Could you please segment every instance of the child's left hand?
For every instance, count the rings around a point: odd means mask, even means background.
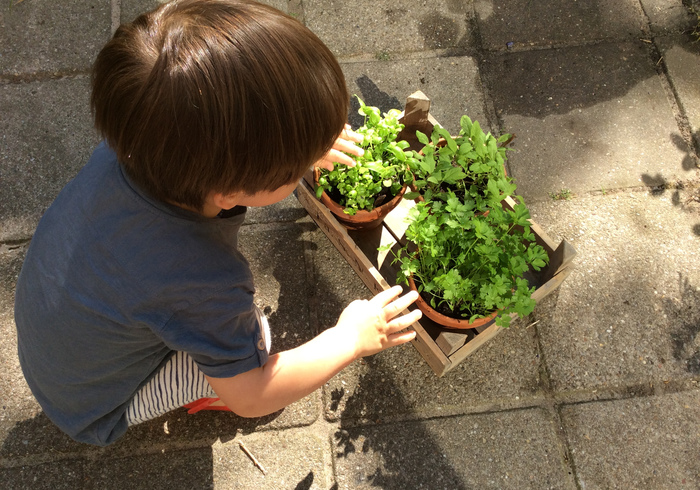
[[[359,143],[364,139],[361,135],[352,131],[350,125],[346,124],[345,128],[335,142],[331,150],[322,157],[314,166],[324,168],[329,170],[333,170],[334,163],[339,163],[347,165],[351,167],[355,165],[355,161],[345,153],[350,153],[359,156],[364,155],[364,150],[354,144]]]

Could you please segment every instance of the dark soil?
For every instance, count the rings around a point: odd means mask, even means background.
[[[383,188],[381,192],[375,197],[374,206],[375,208],[380,206],[385,203],[390,201],[394,196],[388,188]],[[328,195],[335,203],[339,203],[342,198],[342,196],[336,188],[332,188],[328,193]]]
[[[437,304],[437,307],[434,308],[437,312],[448,317],[463,320],[469,317],[463,317],[459,310],[452,309],[448,307],[444,304]],[[433,297],[433,295],[424,291],[420,293],[422,299],[432,307],[432,305],[430,302]],[[417,288],[420,286],[420,282],[413,278]]]

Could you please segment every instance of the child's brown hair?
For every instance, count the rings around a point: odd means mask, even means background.
[[[307,168],[329,150],[346,123],[349,98],[342,72],[333,54],[314,34],[295,19],[269,6],[246,0],[175,0],[139,17],[133,22],[121,26],[99,54],[93,67],[91,103],[96,125],[131,178],[155,198],[201,209],[208,194],[213,191],[222,193],[271,191],[298,180]]]

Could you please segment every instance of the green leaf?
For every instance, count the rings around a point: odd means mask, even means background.
[[[425,174],[430,174],[435,171],[436,164],[433,155],[425,155],[423,159],[419,163],[420,168],[424,171]]]
[[[465,135],[470,136],[471,134],[472,120],[467,116],[465,115],[460,118],[461,133]]]
[[[416,131],[416,136],[419,142],[424,145],[428,145],[430,142],[428,138],[425,134],[420,131]]]
[[[499,137],[497,141],[499,142],[497,143],[502,143],[510,139],[511,135],[511,134],[506,133]]]
[[[454,167],[450,167],[445,173],[443,177],[444,181],[449,184],[453,184],[464,179],[467,175],[459,168]]]

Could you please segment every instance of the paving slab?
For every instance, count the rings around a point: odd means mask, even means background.
[[[557,435],[556,423],[550,413],[542,409],[530,409],[496,413],[435,419],[419,422],[359,427],[340,431],[334,436],[336,476],[339,489],[381,488],[386,490],[421,489],[508,489],[572,489],[576,488]]]
[[[209,446],[205,448],[188,448],[184,450],[165,449],[147,454],[121,458],[100,458],[90,461],[86,468],[84,482],[80,488],[91,489],[111,489],[120,490],[125,488],[146,490],[155,489],[191,488],[196,489],[213,488],[213,467],[212,450]]]
[[[691,13],[689,8],[685,6],[683,0],[640,0],[644,12],[649,20],[652,33],[658,35],[668,35],[679,34],[687,31],[693,27],[693,20],[698,21]]]
[[[120,17],[120,22],[123,23],[131,22],[139,15],[155,8],[159,5],[167,2],[169,0],[123,0],[119,3],[121,4]],[[288,12],[288,0],[258,0],[262,3],[270,5],[284,12]]]
[[[443,377],[438,378],[412,345],[401,346],[354,363],[329,381],[325,387],[325,414],[328,419],[338,421],[344,426],[353,425],[357,420],[385,421],[438,416],[509,408],[542,403],[545,395],[539,375],[539,360],[534,339],[526,329],[513,327],[492,340]]]
[[[578,488],[628,489],[633,488],[656,489],[683,488],[694,489],[700,487],[700,459],[697,454],[700,443],[700,389],[689,392],[600,403],[590,403],[568,406],[562,408],[562,418],[575,468]]]
[[[0,9],[0,79],[6,77],[21,77],[38,73],[50,76],[89,71],[92,62],[104,43],[109,39],[111,26],[111,11],[110,2],[95,0],[68,0],[57,2],[44,0],[19,2],[15,0],[3,3]]]
[[[603,189],[661,185],[668,181],[687,178],[690,171],[685,164],[689,149],[676,122],[673,106],[651,59],[649,49],[642,41],[493,55],[484,66],[496,109],[505,131],[517,134],[509,158],[509,168],[518,185],[518,191],[528,201],[546,199],[550,193],[566,189],[576,192],[599,191]]]
[[[0,104],[4,116],[0,120],[0,241],[17,241],[31,237],[40,217],[66,183],[86,164],[93,149],[100,140],[93,127],[89,106],[89,79],[85,77],[0,85]]]
[[[151,10],[157,7],[161,4],[169,2],[167,0],[122,0],[120,3],[120,23],[127,23],[132,21],[141,14]]]
[[[24,490],[28,489],[37,490],[73,490],[77,488],[86,488],[86,484],[89,480],[85,462],[80,460],[61,461],[32,465],[26,465],[14,467],[0,467],[0,479],[5,490]]]
[[[311,339],[314,335],[309,319],[308,288],[314,286],[307,283],[303,238],[305,227],[297,223],[282,224],[270,224],[244,225],[239,234],[239,250],[249,262],[253,272],[256,290],[255,301],[268,318],[272,335],[272,352],[277,352],[295,347]]]
[[[700,85],[698,81],[700,77],[700,43],[689,36],[661,37],[658,42],[668,72],[668,76],[678,98],[680,107],[688,121],[696,149],[700,149]],[[689,160],[688,165],[694,164]]]
[[[387,420],[453,414],[499,407],[519,406],[526,403],[539,403],[543,396],[539,372],[540,360],[532,329],[526,328],[527,322],[514,322],[513,327],[500,334],[442,378],[438,378],[412,345],[403,345],[363,359],[352,364],[328,382],[324,387],[325,413],[328,420],[339,420],[344,424],[350,424],[355,420]],[[371,297],[371,293],[321,232],[317,231],[309,234],[315,245],[313,256],[316,278],[316,301],[323,306],[320,321],[325,326],[333,325],[345,306],[355,299]]]
[[[592,396],[597,392],[635,390],[640,386],[660,388],[671,382],[687,383],[700,376],[700,233],[700,204],[687,199],[687,193],[668,191],[659,195],[643,192],[577,197],[570,200],[538,202],[530,206],[533,217],[555,240],[565,238],[578,252],[575,269],[559,289],[558,295],[539,304],[532,316],[539,321],[537,327],[553,390],[563,396],[569,391],[580,391]]]
[[[1,459],[16,451],[25,451],[30,442],[22,428],[27,426],[26,421],[31,420],[38,416],[41,410],[24,379],[17,355],[17,332],[15,328],[14,311],[15,284],[24,258],[26,247],[5,247],[0,247],[0,365],[2,369],[0,373],[0,453]],[[56,433],[46,433],[47,439],[51,439]],[[10,436],[13,430],[15,435]]]
[[[587,1],[567,0],[563,1],[555,0],[534,2],[530,0],[476,0],[475,5],[480,33],[485,48],[497,50],[568,45],[613,39],[639,38],[644,31],[646,20],[637,0],[599,0]]]
[[[350,3],[333,0],[304,0],[304,7],[306,24],[336,55],[341,57],[365,54],[373,55],[381,58],[394,53],[439,49],[452,49],[458,52],[473,48],[475,32],[473,26],[472,1],[439,0],[435,2],[399,0],[387,4],[380,2],[363,1]]]
[[[309,294],[310,308],[314,313],[311,318],[316,324],[319,331],[324,330],[335,325],[341,313],[349,303],[357,299],[370,299],[372,295],[350,266],[335,248],[331,245],[323,232],[313,222],[303,236],[306,253],[309,278]]]
[[[328,433],[304,429],[271,433],[243,436],[227,442],[218,442],[212,446],[214,487],[225,489],[253,489],[258,488],[281,489],[331,489],[332,469],[330,462]],[[264,474],[241,448],[239,442],[250,452],[265,470]]]
[[[246,217],[246,224],[252,224],[297,221],[309,216],[296,197],[292,194],[283,200],[273,205],[261,207],[249,207]]]
[[[431,113],[440,124],[455,134],[459,131],[461,115],[467,114],[473,119],[479,120],[485,127],[489,126],[483,90],[476,60],[468,56],[443,57],[421,56],[412,58],[394,60],[376,61],[341,62],[350,93],[359,95],[367,105],[378,106],[384,113],[392,108],[403,110],[408,96],[418,90],[422,91],[431,99]],[[352,97],[349,123],[355,128],[363,124],[363,118],[356,113],[360,105]]]
[[[700,412],[700,179],[696,166],[700,142],[699,46],[687,34],[698,22],[685,8],[698,0],[545,1],[457,0],[340,3],[336,0],[266,0],[310,26],[339,57],[350,90],[383,109],[402,108],[408,95],[419,88],[433,101],[432,114],[453,133],[465,113],[495,133],[516,132],[509,164],[535,219],[555,241],[565,238],[577,249],[576,270],[533,314],[493,339],[444,377],[438,379],[411,344],[353,363],[318,391],[267,418],[245,419],[221,411],[188,415],[182,408],[134,428],[110,448],[98,448],[72,441],[47,420],[26,386],[17,361],[12,306],[16,276],[37,220],[59,191],[86,162],[97,141],[88,109],[89,66],[113,27],[157,5],[160,0],[125,0],[51,3],[44,0],[13,1],[0,9],[0,108],[0,168],[0,480],[6,488],[453,488],[699,488],[697,420]],[[334,323],[350,301],[372,295],[292,196],[272,207],[251,209],[240,235],[241,250],[250,261],[259,293],[255,298],[271,320],[274,350],[293,348]],[[268,472],[264,476],[238,445],[242,441]],[[566,188],[574,194],[572,200],[553,200],[549,194]]]

